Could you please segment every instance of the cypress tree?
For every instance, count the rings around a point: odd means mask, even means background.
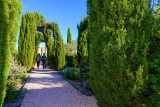
[[[52,33],[51,29],[47,29],[45,33],[45,37],[44,35],[47,49],[47,59],[50,65],[52,61],[51,57],[52,59],[53,50],[52,52],[53,42],[53,38],[51,38],[51,33]]]
[[[148,7],[146,0],[103,0],[99,1],[95,0],[88,0],[89,25],[89,39],[90,45],[89,49],[90,71],[90,85],[94,92],[98,100],[98,104],[102,107],[109,106],[113,107],[136,106],[140,106],[143,102],[142,90],[144,90],[145,84],[145,78],[147,74],[148,70],[147,51],[148,51],[150,30],[150,26],[149,22],[150,14],[149,15],[150,10]]]
[[[55,38],[54,41],[55,57],[54,61],[55,59],[55,66],[57,70],[60,69],[62,69],[64,67],[65,63],[65,54],[64,43],[62,37],[60,33],[58,24],[54,24],[54,29],[53,33],[54,31],[53,36]]]
[[[19,39],[19,45],[18,52],[19,52],[18,54],[19,58],[18,58],[21,65],[26,67],[29,70],[33,65],[33,60],[35,52],[35,41],[37,26],[36,22],[35,15],[34,13],[29,13],[27,12],[23,17],[22,15],[22,20],[21,25]]]
[[[23,17],[22,15],[22,19],[21,23],[19,39],[18,48],[18,60],[21,65],[26,67],[29,70],[35,63],[35,56],[37,49],[36,45],[41,41],[40,39],[42,38],[36,38],[37,32],[37,28],[38,30],[37,26],[40,25],[41,22],[43,22],[44,18],[42,15],[37,12],[38,13],[31,13],[27,12]]]
[[[72,39],[71,35],[70,28],[68,28],[67,37],[67,43],[70,44],[72,43]]]
[[[88,47],[87,42],[88,28],[88,19],[86,16],[82,21],[81,19],[80,25],[77,26],[78,30],[78,38],[77,51],[78,61],[80,64],[80,61],[83,56],[87,56],[88,54]]]
[[[21,2],[20,0],[16,0],[12,1],[13,0],[4,1],[6,0],[1,0],[0,3],[1,10],[0,11],[0,37],[1,35],[0,42],[0,107],[2,107],[4,100],[6,92],[6,86],[9,70],[10,70],[11,52],[13,52],[14,48],[16,48],[12,46],[15,45],[15,39],[17,35],[18,29],[18,21],[20,20],[20,16],[22,11],[22,7]]]

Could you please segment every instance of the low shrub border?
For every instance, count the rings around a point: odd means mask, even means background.
[[[27,89],[25,85],[26,85],[26,83],[30,82],[30,77],[28,75],[27,81],[23,86],[23,88],[20,93],[19,97],[16,101],[15,103],[11,104],[5,104],[1,107],[20,107],[22,102],[23,102],[24,97],[27,91]]]
[[[89,96],[93,95],[93,92],[90,92],[86,90],[80,86],[76,84],[76,83],[69,79],[67,79],[64,77],[65,76],[60,73],[57,74],[59,75],[64,79],[66,80],[73,86],[81,92],[87,96]]]

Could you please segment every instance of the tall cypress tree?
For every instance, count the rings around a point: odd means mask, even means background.
[[[35,15],[34,13],[28,13],[28,12],[23,16],[22,17],[20,32],[19,39],[18,57],[20,58],[18,58],[21,65],[26,67],[29,70],[33,65],[33,60],[35,52],[35,39],[37,31],[37,26],[36,22]]]
[[[83,56],[87,56],[88,54],[87,38],[88,32],[88,19],[86,16],[82,21],[81,19],[80,25],[77,26],[78,30],[78,41],[77,48],[78,62],[80,62],[80,61]]]
[[[53,52],[52,50],[53,44],[53,39],[51,37],[52,32],[51,29],[47,29],[45,33],[44,32],[45,36],[44,37],[46,38],[44,38],[46,42],[47,52],[47,59],[49,64],[53,63],[52,62],[52,58],[51,60]]]
[[[150,14],[149,15],[150,10],[146,0],[88,0],[89,24],[89,33],[90,49],[89,53],[90,65],[90,85],[94,92],[98,100],[98,104],[103,107],[108,105],[112,107],[136,106],[140,106],[143,102],[142,90],[144,90],[145,82],[145,78],[148,71],[147,50],[148,52],[150,30],[150,26],[149,22]]]
[[[13,0],[4,1],[6,0],[1,0],[0,3],[1,10],[0,11],[0,37],[1,35],[0,40],[0,107],[2,107],[4,100],[6,92],[6,86],[8,75],[10,69],[11,53],[14,49],[16,47],[12,45],[15,45],[16,40],[15,40],[17,35],[18,29],[18,21],[20,20],[20,16],[22,11],[22,5],[20,0],[16,0],[12,1]]]
[[[70,44],[72,43],[72,39],[71,35],[70,28],[68,28],[67,37],[67,43]]]
[[[35,63],[34,59],[35,57],[36,46],[37,45],[36,42],[38,43],[41,38],[38,38],[38,41],[36,37],[37,33],[37,28],[38,30],[37,26],[41,24],[42,21],[43,23],[44,17],[42,15],[37,12],[38,13],[31,13],[27,12],[23,17],[22,15],[22,19],[21,23],[19,39],[18,50],[18,60],[20,64],[24,66],[29,70]]]
[[[54,24],[54,29],[53,33],[54,31],[53,36],[55,38],[54,41],[55,57],[54,61],[55,59],[55,65],[56,69],[62,69],[64,67],[65,63],[65,52],[64,45],[62,37],[60,33],[58,24]]]

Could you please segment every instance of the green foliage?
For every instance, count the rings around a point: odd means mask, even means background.
[[[18,57],[18,51],[15,49],[12,54],[12,57],[14,61],[17,61]]]
[[[44,17],[39,13],[38,12],[34,13],[29,13],[27,12],[22,18],[20,32],[19,41],[18,56],[18,60],[21,65],[26,67],[28,71],[35,63],[35,60],[38,52],[39,44],[42,40],[43,41],[46,43],[47,51],[47,58],[50,65],[54,66],[58,69],[62,69],[65,64],[65,60],[64,45],[62,37],[60,33],[58,24],[54,23],[56,22],[46,23]],[[53,33],[53,38],[52,35],[52,31]]]
[[[83,56],[81,59],[80,63],[80,67],[87,68],[88,70],[89,66],[89,57],[87,56]]]
[[[27,72],[23,73],[21,77],[24,79],[28,78],[28,74],[26,73]]]
[[[108,105],[112,107],[136,106],[140,106],[144,101],[144,97],[142,93],[144,89],[148,71],[148,63],[147,59],[148,51],[149,44],[150,32],[151,27],[149,22],[150,16],[150,10],[148,5],[145,0],[121,0],[123,1],[115,0],[103,0],[99,1],[95,0],[88,0],[89,26],[89,45],[90,43],[89,51],[90,73],[90,85],[94,92],[97,98],[100,107],[104,107]]]
[[[52,60],[53,56],[52,58],[53,54],[53,49],[52,51],[53,47],[52,49],[53,45],[53,38],[51,38],[51,33],[52,33],[51,29],[47,29],[44,35],[45,38],[44,38],[46,42],[47,50],[47,59],[49,64],[53,65],[53,58]]]
[[[150,71],[155,74],[160,74],[160,59],[155,59],[153,63],[150,64]]]
[[[15,102],[18,97],[19,97],[20,91],[16,91],[15,87],[15,83],[7,83],[6,97],[5,99],[7,99],[7,100]]]
[[[148,107],[159,107],[160,103],[160,83],[159,85],[160,81],[160,77],[159,79],[160,73],[160,61],[159,59],[155,59],[153,63],[150,64],[150,73],[147,85],[147,89],[145,93],[146,96],[145,101],[145,102]]]
[[[10,64],[11,52],[12,54],[14,47],[15,49],[15,43],[18,30],[18,22],[20,19],[21,14],[22,10],[21,0],[13,0],[15,1],[10,0],[4,1],[6,0],[0,0],[0,8],[1,6],[0,13],[0,107],[1,107],[4,101],[4,100],[6,93],[6,86],[8,75],[10,68]]]
[[[72,55],[76,53],[77,49],[77,41],[76,40],[72,40],[72,44],[66,43],[65,46],[65,55],[68,55],[66,56],[71,55]]]
[[[76,80],[80,78],[80,72],[78,68],[69,68],[65,69],[61,72],[63,72],[65,77],[68,79]]]
[[[81,58],[84,56],[88,55],[88,49],[87,42],[88,28],[88,17],[85,17],[82,21],[81,19],[80,25],[77,26],[78,30],[78,41],[77,48],[78,62],[80,63]]]
[[[152,24],[153,28],[151,29],[152,35],[151,36],[151,40],[150,45],[151,43],[150,48],[150,54],[149,58],[152,62],[154,60],[152,59],[158,58],[156,59],[160,59],[160,51],[159,53],[160,49],[160,25],[159,27],[160,19],[160,6],[156,6],[156,8],[153,12],[152,14],[153,14],[151,19],[150,22]]]
[[[21,65],[26,67],[28,71],[32,66],[33,66],[35,62],[33,61],[36,59],[32,59],[35,57],[35,46],[38,45],[34,43],[38,42],[40,41],[35,41],[35,39],[37,35],[37,25],[44,20],[44,18],[41,14],[37,12],[38,13],[31,13],[27,12],[26,14],[22,16],[22,18],[20,30],[18,49],[18,60]]]
[[[19,79],[23,78],[23,76],[27,71],[27,70],[24,66],[18,65],[19,64],[15,61],[13,61],[12,65],[11,63],[11,67],[8,77],[8,81],[12,81],[21,80]]]
[[[71,35],[70,28],[68,28],[67,37],[67,42],[68,44],[72,44],[72,39]]]
[[[68,56],[67,54],[66,58],[65,56],[67,64],[71,67],[76,67],[78,63],[77,60],[77,55],[72,55]]]
[[[53,28],[53,37],[55,38],[54,41],[54,49],[55,55],[54,59],[55,63],[55,68],[58,70],[63,68],[65,64],[65,54],[64,43],[61,35],[60,32],[58,24],[54,23],[53,26],[54,30]]]
[[[151,33],[150,49],[149,53],[150,51],[150,53],[148,58],[150,62],[150,68],[149,77],[147,83],[147,88],[144,94],[146,95],[145,100],[146,106],[151,107],[159,107],[160,103],[160,93],[159,95],[160,89],[160,77],[159,79],[160,73],[160,25],[159,27],[160,19],[159,21],[160,17],[160,11],[159,11],[160,9],[158,5],[157,5],[155,10],[153,11],[152,16],[150,22],[152,25],[153,26],[151,30],[152,34]]]
[[[35,51],[33,60],[33,64],[37,63],[36,62],[36,60],[35,60],[37,56],[40,42],[42,41],[40,40],[44,40],[44,34],[43,36],[42,32],[38,32],[40,33],[36,34],[35,41]],[[42,53],[39,54],[42,56]]]

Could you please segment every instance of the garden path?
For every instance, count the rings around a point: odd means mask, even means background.
[[[35,69],[33,72],[29,73],[30,77],[30,82],[28,82],[25,86],[26,89],[27,87],[27,92],[22,103],[21,107],[98,107],[96,103],[96,100],[94,96],[87,96],[83,94],[77,90],[69,83],[56,73],[58,72],[50,69],[47,69],[43,70],[41,66],[40,69]]]

